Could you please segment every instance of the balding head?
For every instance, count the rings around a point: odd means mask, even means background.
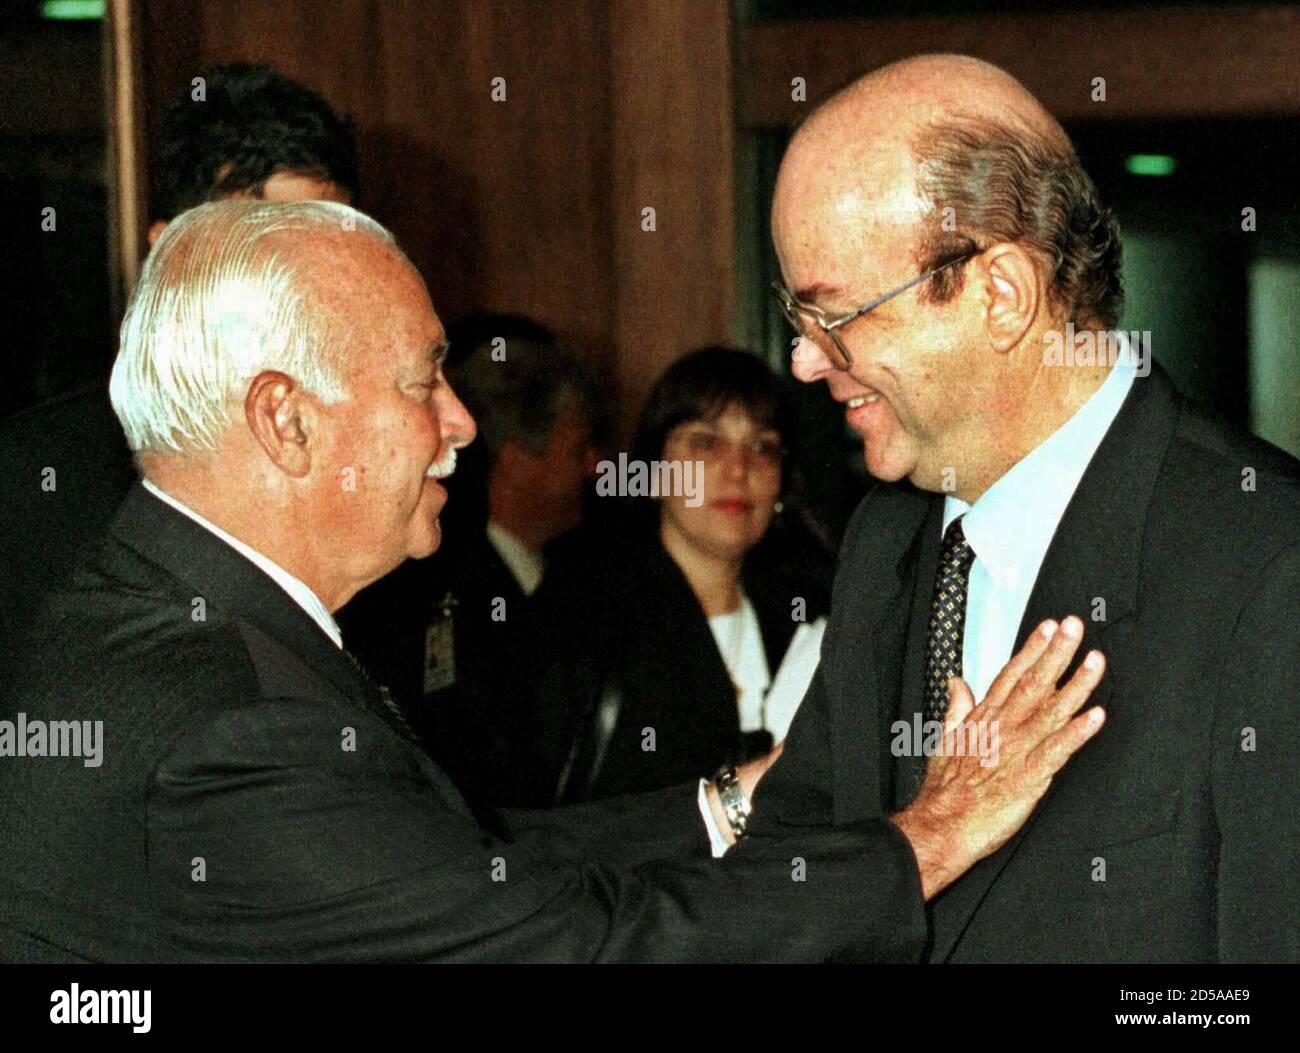
[[[855,360],[851,373],[820,374],[816,346],[806,346],[802,379],[827,379],[836,398],[871,397],[873,409],[849,420],[866,439],[868,464],[875,475],[940,489],[943,468],[955,470],[978,490],[1027,451],[1020,448],[1045,426],[1043,404],[1054,414],[1075,396],[1079,377],[1043,373],[1041,352],[1043,332],[1065,324],[1114,326],[1120,309],[1118,228],[1100,204],[1062,129],[1025,88],[1003,70],[964,56],[926,55],[889,65],[857,81],[821,106],[796,133],[782,165],[773,199],[773,232],[786,281],[799,299],[834,316],[846,314],[924,273],[947,268],[840,331]]]
[[[807,132],[824,123],[846,122],[859,127],[872,120],[907,134],[917,126],[954,113],[998,119],[1053,141],[1061,148],[1069,149],[1068,140],[1058,123],[1016,79],[1000,68],[966,55],[919,55],[893,63],[857,80],[819,108],[804,127]]]

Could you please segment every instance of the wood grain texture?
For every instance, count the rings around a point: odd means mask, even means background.
[[[520,0],[149,0],[145,22],[149,143],[155,143],[159,114],[181,87],[209,66],[236,60],[268,62],[316,89],[356,123],[362,163],[362,207],[390,226],[429,284],[435,307],[446,320],[477,309],[529,314],[554,329],[606,378],[617,398],[616,431],[625,435],[650,382],[669,362],[694,345],[730,338],[734,300],[731,18],[727,0]],[[641,208],[656,208],[656,232],[641,231]],[[505,78],[506,99],[492,101],[495,77]]]
[[[617,371],[626,432],[652,383],[668,364],[694,346],[733,339],[736,270],[735,263],[734,117],[731,62],[732,28],[727,5],[703,0],[658,0],[653,4],[615,0],[613,36],[613,205],[614,271],[617,282],[614,333],[618,350]],[[654,208],[655,231],[643,230],[643,209]]]
[[[361,157],[362,207],[390,227],[425,277],[439,314],[448,320],[475,309],[526,313],[553,327],[603,370],[612,356],[613,285],[609,207],[610,195],[609,42],[604,2],[485,3],[465,0],[217,0],[164,0],[153,10],[152,126],[156,140],[157,115],[187,78],[212,65],[236,60],[267,62],[317,90],[355,122]],[[506,101],[492,101],[492,78],[505,78]]]
[[[106,9],[103,31],[105,58],[103,66],[107,124],[107,178],[110,210],[109,233],[110,258],[108,262],[112,316],[118,319],[136,282],[147,245],[146,235],[148,224],[145,136],[143,125],[144,102],[140,96],[142,43],[138,6],[130,0],[112,0]]]
[[[822,100],[863,73],[909,55],[930,52],[963,53],[983,58],[1013,73],[1060,119],[1219,117],[1300,112],[1300,8],[1272,5],[1255,8],[1162,8],[970,16],[824,20],[760,24],[742,32],[739,92],[742,123],[747,127],[792,126]],[[807,102],[791,101],[791,80],[800,75],[807,81]],[[1106,102],[1092,101],[1092,78],[1106,79]]]

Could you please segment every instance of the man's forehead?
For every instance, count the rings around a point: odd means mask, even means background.
[[[331,232],[322,237],[307,237],[295,246],[321,309],[330,314],[355,346],[373,345],[400,354],[412,368],[422,368],[445,342],[444,328],[435,313],[423,280],[408,261],[386,243],[359,230]]]
[[[803,178],[798,165],[783,171],[773,209],[773,237],[789,285],[805,303],[836,294],[846,287],[858,288],[895,273],[910,254],[931,207],[919,194],[908,167],[868,164],[836,171],[825,170]]]
[[[913,221],[923,201],[918,195],[916,166],[909,149],[894,140],[868,139],[861,142],[833,144],[820,139],[794,142],[781,164],[774,195],[774,217],[803,222],[886,222],[893,223]]]
[[[293,202],[311,200],[322,200],[349,205],[353,203],[350,193],[340,185],[313,175],[287,170],[279,170],[271,175],[262,186],[261,199],[272,202]]]

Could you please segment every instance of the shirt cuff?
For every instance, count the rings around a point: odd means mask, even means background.
[[[698,806],[707,831],[710,843],[712,858],[722,858],[730,846],[719,830],[712,813],[707,796],[707,780],[701,779],[699,784],[698,797]]]

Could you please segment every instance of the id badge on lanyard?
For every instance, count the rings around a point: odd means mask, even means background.
[[[454,609],[458,602],[452,593],[448,592],[430,623],[426,627],[424,659],[423,692],[426,696],[448,689],[456,683],[456,671],[454,637]]]

